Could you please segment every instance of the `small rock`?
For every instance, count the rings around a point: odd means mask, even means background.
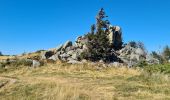
[[[82,62],[74,60],[70,60],[66,63],[73,64],[82,64]]]
[[[34,68],[39,67],[41,66],[39,65],[41,65],[39,61],[33,60],[33,66]]]
[[[109,65],[116,67],[121,67],[122,65],[122,64],[118,62],[114,62]]]

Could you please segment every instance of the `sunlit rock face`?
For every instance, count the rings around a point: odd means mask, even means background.
[[[122,46],[122,31],[120,27],[118,26],[114,26],[110,25],[109,28],[108,32],[107,32],[109,40],[111,45],[114,45],[112,46],[116,49],[120,49]]]

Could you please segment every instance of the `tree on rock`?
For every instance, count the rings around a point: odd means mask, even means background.
[[[97,61],[101,60],[106,61],[113,61],[115,58],[116,57],[112,51],[113,47],[112,49],[107,35],[107,32],[109,25],[110,24],[108,20],[105,20],[105,18],[109,16],[106,16],[103,8],[102,7],[96,17],[96,21],[97,21],[96,25],[92,25],[91,29],[91,33],[89,33],[86,35],[84,36],[89,40],[86,45],[87,45],[88,49],[86,52],[82,53],[83,58],[85,58],[92,61]],[[96,28],[96,32],[95,30]]]

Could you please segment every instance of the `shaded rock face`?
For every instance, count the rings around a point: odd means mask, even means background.
[[[54,51],[45,51],[41,52],[41,58],[42,60],[50,58],[53,54],[54,56]]]

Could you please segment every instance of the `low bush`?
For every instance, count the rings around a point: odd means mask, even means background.
[[[24,65],[22,66],[32,66],[32,60],[22,59],[17,59],[16,61],[10,62],[10,64],[8,65],[16,67]]]
[[[151,74],[154,73],[159,73],[157,72],[161,73],[170,74],[170,64],[158,64],[156,65],[148,65],[144,67],[143,67],[145,71],[146,71]]]

